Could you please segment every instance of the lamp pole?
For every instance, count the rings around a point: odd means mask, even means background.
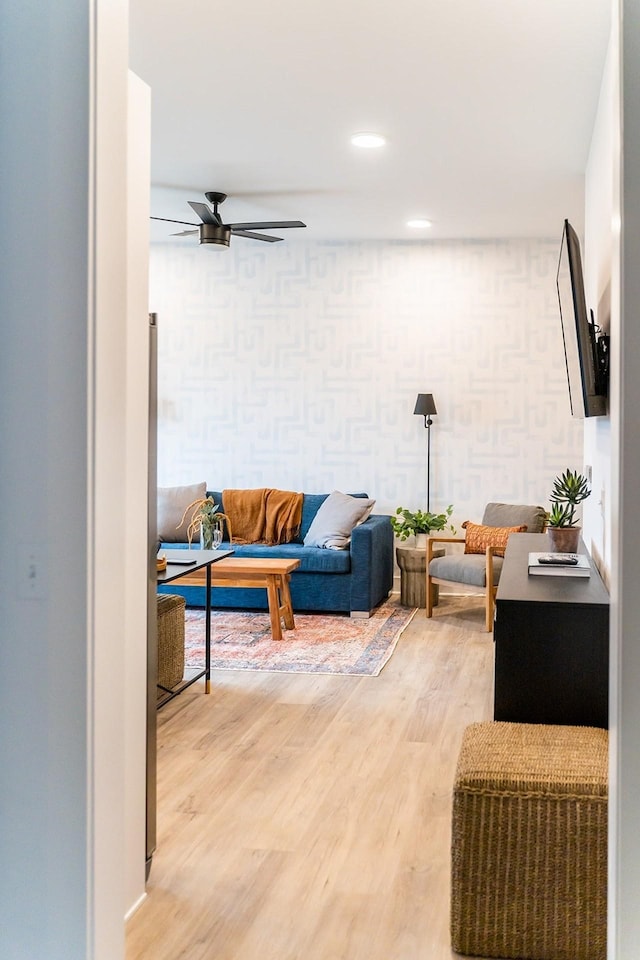
[[[430,512],[430,430],[433,422],[430,416],[425,419],[425,426],[427,429],[427,512]]]
[[[430,512],[430,431],[433,423],[432,416],[437,414],[434,398],[432,394],[418,394],[414,411],[414,415],[422,415],[424,418],[424,423],[427,433],[427,512]]]

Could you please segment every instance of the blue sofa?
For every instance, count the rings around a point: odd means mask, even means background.
[[[300,534],[294,542],[273,546],[258,544],[232,544],[235,557],[271,557],[300,559],[300,566],[292,574],[290,583],[293,611],[347,612],[356,617],[368,617],[376,606],[387,598],[393,583],[394,538],[389,516],[372,514],[366,521],[353,529],[349,549],[339,550],[304,546],[303,540],[317,511],[329,494],[304,494]],[[211,598],[213,608],[268,609],[266,589],[213,587]],[[181,587],[177,581],[158,589],[183,596],[188,606],[201,607],[205,606],[205,587]],[[212,497],[222,511],[222,493],[208,490],[207,495]],[[176,549],[189,544],[161,543],[161,548]],[[351,496],[367,497],[363,492]]]

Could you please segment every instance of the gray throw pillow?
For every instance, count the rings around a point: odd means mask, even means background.
[[[157,521],[158,539],[165,542],[188,542],[187,528],[190,519],[189,515],[181,524],[181,520],[185,510],[194,500],[206,498],[206,481],[197,484],[174,487],[159,487],[157,491]]]
[[[353,528],[360,523],[364,522],[370,514],[376,501],[372,499],[350,496],[334,490],[324,501],[319,508],[304,539],[304,545],[333,549],[346,549],[349,545]]]

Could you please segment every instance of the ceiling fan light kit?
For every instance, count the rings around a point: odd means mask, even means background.
[[[269,229],[302,228],[307,226],[301,221],[267,221],[224,224],[217,208],[228,197],[225,193],[210,191],[205,193],[205,197],[214,209],[201,202],[188,201],[188,203],[201,222],[193,224],[186,222],[151,216],[152,219],[196,228],[172,234],[174,236],[199,236],[199,243],[216,247],[229,247],[231,235],[273,243],[281,241],[283,238],[255,232],[260,230]]]
[[[229,247],[231,232],[229,228],[223,225],[202,223],[199,228],[199,232],[200,236],[199,240],[200,244],[211,244],[221,246]]]

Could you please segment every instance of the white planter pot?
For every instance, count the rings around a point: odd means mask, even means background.
[[[415,535],[415,545],[416,549],[420,549],[427,550],[428,535],[429,534],[423,533]]]

